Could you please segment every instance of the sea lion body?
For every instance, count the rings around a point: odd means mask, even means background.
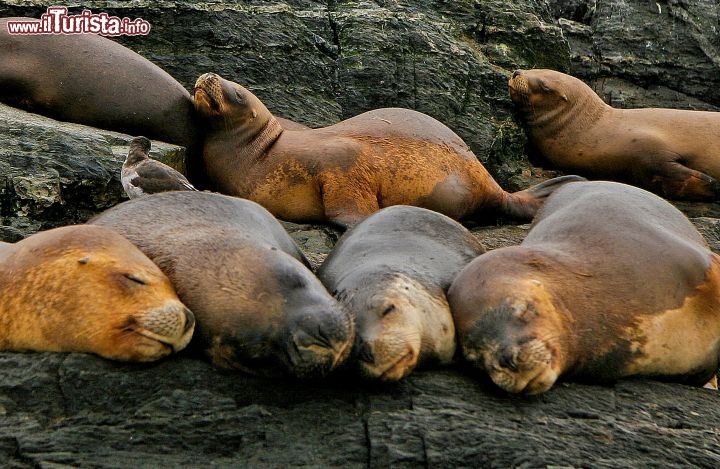
[[[46,34],[26,35],[10,35],[6,23],[15,20],[33,21],[32,18],[0,18],[0,101],[57,119],[135,135],[144,135],[150,138],[188,147],[199,143],[201,136],[195,121],[195,114],[191,96],[183,86],[161,68],[129,49],[107,38],[93,34],[55,35]]]
[[[720,258],[710,251],[702,237],[682,213],[656,195],[628,185],[605,181],[568,184],[548,199],[525,240],[519,246],[497,249],[475,259],[458,275],[448,293],[463,354],[471,362],[485,369],[497,385],[510,392],[540,393],[549,389],[559,377],[595,382],[607,381],[632,376],[648,376],[700,385],[706,383],[717,370],[720,357]]]
[[[194,326],[194,316],[179,300],[168,279],[153,263],[126,239],[106,228],[82,225],[59,228],[37,233],[14,244],[0,243],[0,350],[67,352],[91,352],[111,359],[127,361],[153,361],[184,348],[190,340]]]
[[[455,352],[455,329],[445,294],[455,275],[469,262],[484,251],[483,246],[470,232],[457,222],[444,215],[422,208],[400,205],[382,209],[365,219],[343,235],[318,271],[318,276],[330,291],[345,304],[356,321],[356,355],[364,376],[389,381],[398,380],[406,376],[418,365],[430,362],[450,364]]]
[[[185,304],[196,309],[197,327],[192,346],[203,351],[217,367],[241,370],[260,375],[292,374],[301,377],[324,375],[340,364],[350,354],[353,338],[353,326],[348,314],[307,267],[307,262],[297,246],[277,221],[264,209],[254,202],[213,193],[179,191],[151,194],[125,202],[101,214],[90,222],[118,231],[132,241],[167,274]]]
[[[530,139],[542,158],[556,168],[597,179],[606,179],[630,183],[672,199],[717,200],[720,196],[720,137],[716,131],[720,126],[720,113],[714,112],[657,108],[635,109],[617,109],[608,105],[587,85],[575,77],[551,70],[515,71],[509,82],[509,93],[523,117]]]
[[[489,212],[523,220],[531,219],[542,201],[554,188],[572,178],[548,181],[525,191],[509,194],[499,186],[466,145],[452,130],[429,116],[409,109],[391,108],[373,110],[324,128],[301,130],[285,130],[258,98],[241,86],[213,74],[206,74],[197,79],[194,96],[196,107],[205,124],[206,138],[203,150],[206,172],[220,192],[253,200],[264,206],[277,217],[292,221],[329,221],[345,227],[353,225],[380,208],[400,204],[420,206],[445,214],[455,219],[477,216],[479,212]]]

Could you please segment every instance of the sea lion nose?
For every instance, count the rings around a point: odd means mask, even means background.
[[[369,344],[361,338],[358,337],[357,348],[357,356],[359,360],[369,363],[374,363],[375,360],[374,355]]]
[[[186,307],[185,307],[183,312],[185,316],[185,326],[183,330],[183,334],[181,335],[184,335],[193,329],[195,325],[195,319],[194,315],[191,311],[191,310]]]
[[[513,351],[509,348],[505,348],[499,352],[497,358],[499,366],[508,369],[512,371],[518,371]]]

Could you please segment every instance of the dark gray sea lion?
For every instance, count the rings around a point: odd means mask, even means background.
[[[419,364],[431,362],[446,364],[452,360],[456,349],[454,324],[445,294],[456,274],[473,259],[485,251],[482,245],[467,229],[447,216],[426,209],[410,206],[393,206],[381,210],[371,215],[343,235],[318,271],[318,275],[328,289],[346,305],[356,322],[356,357],[365,376],[386,380],[398,380],[406,376]]]
[[[251,373],[270,376],[289,373],[301,377],[321,376],[335,368],[349,355],[353,340],[353,325],[348,313],[328,292],[307,266],[304,256],[279,223],[269,212],[254,202],[207,192],[176,191],[148,195],[125,202],[96,217],[91,223],[114,229],[132,241],[168,275],[182,300],[193,309],[197,319],[196,335],[191,345],[205,352],[216,366],[243,370]]]

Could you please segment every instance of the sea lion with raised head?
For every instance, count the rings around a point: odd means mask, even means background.
[[[409,206],[394,206],[382,209],[366,218],[343,235],[317,272],[318,276],[330,291],[348,307],[356,322],[356,339],[355,356],[365,376],[388,381],[398,380],[406,376],[418,365],[429,363],[449,364],[452,360],[456,349],[454,324],[445,294],[456,274],[470,261],[484,252],[483,246],[467,229],[447,216],[426,209]]]
[[[183,302],[193,309],[197,320],[196,333],[190,348],[202,350],[216,366],[269,376],[289,374],[301,377],[323,376],[334,369],[350,354],[353,341],[353,325],[348,313],[330,294],[310,270],[302,253],[277,220],[261,206],[251,201],[207,192],[176,191],[148,195],[119,204],[89,222],[118,231],[134,243],[168,275]]]
[[[0,243],[0,350],[19,351],[90,352],[111,359],[126,361],[153,361],[183,349],[191,339],[194,327],[194,315],[180,302],[167,277],[152,262],[127,240],[107,228],[80,225],[53,229],[37,233],[13,244]]]
[[[600,383],[633,376],[654,377],[696,385],[706,384],[717,371],[720,358],[720,257],[710,251],[701,235],[681,212],[659,197],[645,190],[612,181],[571,183],[552,194],[538,214],[525,240],[518,246],[496,249],[477,258],[458,274],[447,295],[455,320],[459,345],[466,360],[488,372],[494,383],[508,392],[540,393],[549,390],[559,378]]]
[[[595,179],[606,179],[624,182],[644,188],[668,198],[713,201],[720,199],[720,136],[717,131],[720,126],[720,113],[714,112],[656,108],[630,109],[619,109],[608,106],[588,85],[576,78],[554,70],[534,69],[515,71],[509,80],[509,95],[521,114],[531,142],[541,160],[558,169],[575,173]]]
[[[351,226],[383,207],[402,204],[424,207],[457,219],[486,217],[490,214],[526,221],[532,218],[544,198],[560,185],[577,177],[567,176],[550,180],[516,193],[507,193],[495,181],[464,142],[453,131],[432,117],[410,109],[389,108],[370,111],[324,128],[301,130],[286,130],[256,96],[242,86],[212,73],[206,73],[197,79],[193,99],[206,133],[203,154],[206,173],[219,192],[255,200],[281,219],[298,222],[331,222],[344,227]]]

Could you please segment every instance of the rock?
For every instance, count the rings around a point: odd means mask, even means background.
[[[4,467],[95,467],[99,468],[204,466],[297,467],[584,467],[590,464],[612,467],[646,467],[662,461],[664,467],[713,467],[720,463],[720,399],[715,391],[644,381],[625,381],[612,386],[564,384],[539,397],[508,396],[495,391],[489,383],[462,369],[418,371],[398,384],[380,385],[341,375],[322,381],[273,381],[218,371],[201,361],[180,355],[152,365],[122,365],[84,354],[0,354],[0,358],[0,463]]]
[[[320,381],[272,381],[218,370],[185,354],[150,365],[118,364],[85,354],[29,354],[0,352],[0,466],[8,468],[245,466],[256,467],[488,467],[719,467],[720,459],[720,394],[711,391],[652,381],[624,381],[608,387],[565,383],[538,397],[508,396],[496,390],[485,378],[461,366],[417,372],[398,384],[385,385],[363,381],[346,371]],[[148,36],[117,38],[164,68],[190,89],[198,75],[210,70],[247,85],[277,114],[313,126],[326,125],[375,107],[400,106],[418,109],[444,122],[466,140],[502,186],[514,191],[555,174],[529,166],[525,153],[526,139],[507,95],[506,77],[516,68],[545,67],[578,74],[614,105],[624,107],[653,105],[717,110],[720,105],[717,69],[717,5],[707,0],[694,2],[594,1],[407,0],[202,2],[133,0],[80,2],[94,12],[148,20],[153,28]],[[0,240],[13,241],[40,229],[80,222],[124,199],[118,173],[132,137],[64,123],[0,106]],[[317,268],[341,233],[327,226],[283,224]],[[716,252],[720,252],[717,204],[679,203]],[[473,226],[472,231],[490,249],[521,243],[530,225]],[[0,15],[41,16],[48,3],[31,0],[10,0],[0,3]],[[154,156],[179,169],[183,149],[153,141]],[[81,11],[72,1],[71,14]]]
[[[560,19],[559,23],[568,39],[571,53],[571,73],[589,82],[609,104],[620,107],[670,107],[718,110],[720,105],[720,78],[716,72],[720,62],[720,35],[716,19],[720,13],[719,3],[709,0],[698,0],[691,2],[670,1],[616,0],[601,2],[582,0],[550,1],[552,15]],[[672,56],[672,65],[666,60]]]
[[[0,148],[0,225],[5,225],[0,232],[0,240],[16,241],[19,235],[26,236],[36,231],[66,224],[81,223],[97,213],[127,199],[120,182],[120,169],[127,153],[131,136],[58,121],[0,104],[0,119],[4,124],[0,131],[0,139],[4,143]],[[184,148],[160,142],[153,142],[152,157],[177,167],[184,157]]]

